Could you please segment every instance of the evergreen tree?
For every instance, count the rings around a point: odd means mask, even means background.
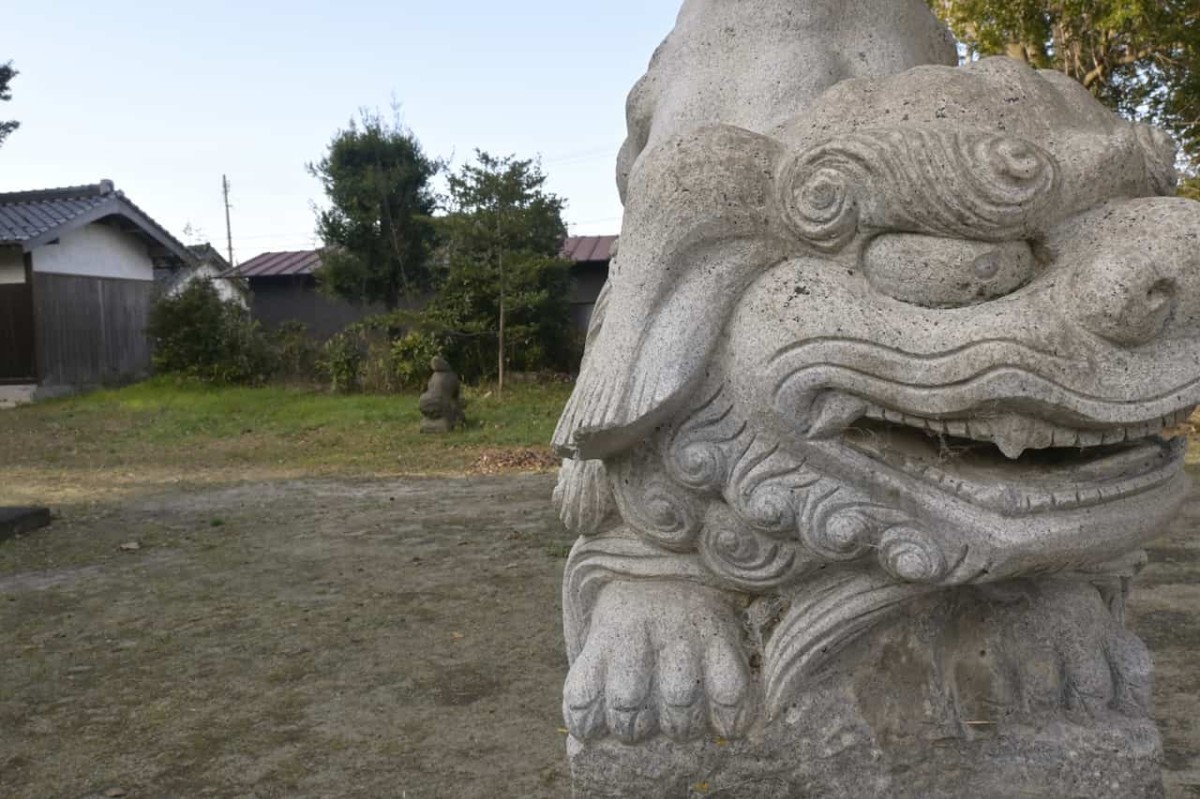
[[[9,82],[19,74],[12,66],[11,62],[0,64],[0,101],[7,101],[11,100],[11,91],[9,87]],[[18,128],[20,123],[14,120],[8,121],[0,121],[0,144],[2,144],[9,134],[13,132]]]
[[[322,182],[331,207],[318,215],[318,232],[325,245],[319,277],[326,291],[353,302],[379,302],[389,309],[395,309],[403,299],[418,297],[429,288],[429,259],[435,243],[433,215],[438,203],[430,182],[442,167],[441,162],[426,156],[417,138],[396,120],[389,124],[377,113],[362,112],[361,119],[335,135],[324,158],[308,170]]]
[[[524,369],[569,368],[573,341],[569,316],[570,264],[559,256],[567,230],[562,218],[564,200],[545,190],[546,176],[537,162],[509,157],[499,158],[478,150],[474,160],[449,177],[449,213],[438,221],[443,244],[438,256],[437,295],[423,315],[425,325],[444,332],[457,359],[456,365],[469,375],[492,372],[487,363],[493,363],[502,390],[508,364]]]

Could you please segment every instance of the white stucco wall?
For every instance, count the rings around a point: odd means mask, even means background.
[[[219,278],[221,271],[211,264],[205,263],[190,271],[176,284],[172,288],[169,293],[170,296],[178,296],[189,285],[195,280],[203,278],[209,279],[221,300],[228,302],[233,302],[244,308],[249,307],[246,298],[241,292],[236,290],[229,280]]]
[[[34,272],[132,280],[153,281],[153,264],[144,241],[133,235],[121,232],[103,224],[91,224],[62,236],[58,244],[41,246],[32,252]]]
[[[0,285],[25,282],[25,270],[23,252],[19,247],[7,248],[9,247],[0,248]]]

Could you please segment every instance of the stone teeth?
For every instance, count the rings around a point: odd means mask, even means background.
[[[815,404],[814,420],[807,433],[810,438],[827,438],[840,433],[868,412],[867,403],[858,398],[838,392],[826,392]]]
[[[967,436],[979,440],[991,440],[992,434],[992,429],[991,425],[988,421],[980,420],[971,420],[966,423]]]
[[[991,438],[1005,456],[1015,461],[1026,449],[1044,449],[1055,445],[1055,428],[1038,420],[1015,414],[1010,414],[991,421]]]

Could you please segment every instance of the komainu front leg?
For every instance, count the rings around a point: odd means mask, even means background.
[[[611,734],[627,744],[645,740],[660,732],[677,741],[691,740],[709,733],[728,738],[739,737],[753,718],[756,702],[734,602],[726,593],[688,582],[615,581],[601,589],[592,612],[586,640],[569,673],[564,693],[564,715],[571,734],[579,740],[592,740]]]

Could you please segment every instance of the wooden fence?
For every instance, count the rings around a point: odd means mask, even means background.
[[[32,382],[35,378],[35,366],[33,308],[31,291],[28,283],[0,285],[0,382]]]
[[[34,302],[37,332],[37,352],[43,384],[84,386],[119,382],[150,373],[151,345],[145,333],[153,294],[153,283],[149,282],[34,273]]]

